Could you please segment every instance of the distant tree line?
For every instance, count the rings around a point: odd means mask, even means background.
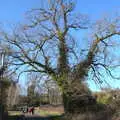
[[[20,96],[20,99],[19,103],[23,104],[27,104],[29,106],[33,105],[36,106],[44,105],[49,104],[55,105],[62,104],[62,97],[61,93],[59,89],[55,83],[51,81],[49,81],[45,82],[43,85],[42,83],[42,87],[41,91],[39,87],[36,91],[36,89],[35,82],[33,82],[28,86],[27,91],[27,96]]]

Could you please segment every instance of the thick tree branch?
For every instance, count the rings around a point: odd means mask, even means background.
[[[96,50],[97,47],[100,42],[104,42],[104,40],[116,35],[120,35],[120,32],[115,32],[110,34],[103,36],[105,37],[101,37],[99,38],[96,34],[96,40],[94,40],[92,45],[88,53],[88,59],[92,59],[94,57]]]

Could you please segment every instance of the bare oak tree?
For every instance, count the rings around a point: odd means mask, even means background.
[[[77,103],[81,102],[81,96],[90,94],[90,90],[86,86],[84,83],[89,72],[91,72],[93,77],[94,81],[99,84],[102,80],[100,79],[102,75],[100,71],[103,69],[107,71],[107,72],[111,77],[115,77],[111,72],[111,67],[115,67],[115,63],[109,59],[109,53],[106,54],[108,48],[115,45],[111,42],[115,39],[119,38],[120,32],[120,17],[115,18],[112,20],[105,19],[97,21],[92,27],[92,30],[87,16],[80,14],[76,15],[74,11],[75,7],[75,2],[71,0],[48,0],[45,8],[33,9],[29,11],[28,15],[29,21],[27,25],[23,25],[20,29],[14,30],[12,35],[4,34],[4,38],[10,45],[15,53],[10,55],[13,61],[12,65],[16,66],[18,70],[18,67],[24,66],[24,72],[38,72],[49,76],[57,83],[60,88],[62,92],[63,96],[64,107],[66,112],[79,110],[82,108],[79,106],[74,106],[73,102],[77,101]],[[82,56],[78,57],[78,52],[76,52],[76,43],[78,44],[81,38],[77,41],[74,36],[73,31],[78,33],[87,29],[92,31],[89,38],[92,38],[90,45],[86,47],[86,52],[82,58]],[[89,101],[88,104],[92,104]],[[80,52],[81,48],[79,51]]]

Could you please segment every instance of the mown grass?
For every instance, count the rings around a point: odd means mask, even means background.
[[[61,113],[53,111],[47,111],[43,110],[39,110],[37,111],[40,116],[54,116],[61,115]]]
[[[61,113],[56,111],[50,111],[37,109],[35,111],[35,115],[44,116],[57,116],[61,115]],[[8,112],[10,116],[17,115],[23,115],[23,113],[19,111],[10,111]],[[29,115],[29,113],[26,114]]]
[[[18,115],[22,115],[22,112],[18,111],[8,111],[8,114],[11,116]]]

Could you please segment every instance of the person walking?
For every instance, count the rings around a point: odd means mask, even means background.
[[[33,116],[34,114],[34,110],[35,110],[33,106],[32,105],[31,112]]]

